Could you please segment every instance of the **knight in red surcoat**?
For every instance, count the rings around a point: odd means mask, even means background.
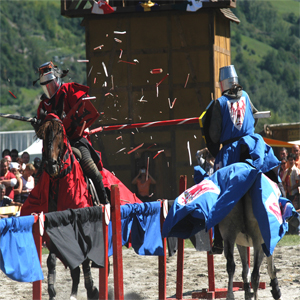
[[[37,122],[32,123],[33,127],[37,131],[45,116],[50,113],[55,113],[63,122],[66,132],[75,154],[80,164],[85,175],[92,180],[98,195],[99,199],[102,204],[108,203],[108,197],[102,181],[102,176],[100,172],[103,167],[101,157],[101,153],[96,151],[92,146],[87,130],[100,115],[88,98],[89,87],[74,82],[68,83],[62,83],[61,79],[67,75],[68,71],[62,71],[51,62],[47,62],[38,67],[39,77],[34,84],[39,80],[44,93],[41,97],[41,101],[37,110]],[[42,162],[40,173],[44,167]]]

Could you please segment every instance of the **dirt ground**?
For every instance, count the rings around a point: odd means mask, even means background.
[[[123,251],[123,267],[124,289],[125,299],[137,299],[151,300],[158,299],[158,257],[150,256],[139,256],[131,249],[127,249]],[[279,284],[282,292],[282,300],[300,300],[300,245],[296,246],[285,246],[277,247],[274,254],[275,262]],[[192,292],[201,290],[208,287],[207,262],[207,256],[206,252],[198,252],[193,249],[185,249],[184,262],[184,282],[183,291],[184,299],[192,299]],[[11,280],[0,271],[0,299],[13,299],[17,300],[26,299],[32,299],[32,283],[19,283]],[[57,294],[57,300],[65,300],[69,299],[71,288],[71,280],[69,270],[64,268],[62,264],[58,261],[56,286]],[[167,257],[167,298],[175,298],[176,292],[176,277],[177,253],[173,257]],[[215,269],[215,284],[216,288],[227,288],[227,275],[225,267],[226,262],[223,255],[214,255]],[[266,261],[264,260],[261,269],[261,281],[266,283],[266,289],[259,291],[260,299],[269,300],[273,299],[270,292],[269,282],[270,282],[267,272]],[[45,278],[42,287],[42,299],[48,299],[46,277],[47,279],[47,272],[46,263],[47,255],[43,255],[43,271]],[[235,252],[236,264],[235,281],[241,281],[241,265],[236,248]],[[112,258],[110,258],[111,266],[109,278],[109,299],[113,299],[113,265]],[[86,299],[86,293],[84,287],[82,273],[78,296],[78,300]],[[244,299],[242,290],[235,293],[235,299]],[[93,269],[93,276],[98,287],[98,270]]]

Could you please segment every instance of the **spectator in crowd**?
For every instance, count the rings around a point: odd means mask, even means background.
[[[280,179],[282,180],[284,174],[287,168],[287,158],[283,157],[281,160],[281,163],[279,173]]]
[[[283,148],[280,149],[279,159],[281,162],[284,157],[287,161],[288,152],[287,149],[283,147]]]
[[[34,174],[35,169],[33,165],[34,164],[28,163],[26,166],[22,176],[23,186],[21,194],[21,203],[24,203],[32,189],[34,188],[34,179],[32,175]]]
[[[22,206],[22,204],[21,203],[17,203],[12,200],[12,199],[5,195],[6,193],[6,188],[4,184],[0,184],[0,207],[10,206],[11,205]],[[2,218],[6,218],[9,216],[0,214],[0,219]]]
[[[295,156],[295,165],[299,170],[300,168],[300,158],[299,145],[293,145],[292,150],[292,152]]]
[[[12,161],[12,162],[16,162],[18,157],[19,157],[18,150],[16,149],[12,149],[11,152],[11,156],[10,154]]]
[[[35,181],[35,185],[36,185],[38,181],[38,178],[37,174],[39,169],[41,165],[41,159],[39,157],[35,157],[35,158],[33,162],[34,168],[35,166],[35,171],[33,176]]]
[[[14,187],[17,183],[17,180],[14,174],[9,171],[9,165],[7,159],[3,158],[0,163],[0,184],[4,184],[6,188],[6,196],[7,196],[12,199],[14,199]]]
[[[21,157],[18,157],[16,161],[19,165],[19,171],[22,175],[23,173],[23,172],[26,166],[27,165],[23,164],[22,159]]]
[[[10,204],[12,201],[12,199],[5,195],[6,191],[6,188],[4,184],[0,184],[0,207],[4,207],[5,206],[10,205]]]
[[[35,175],[37,171],[41,164],[41,159],[39,157],[35,157],[34,162],[33,160],[33,164],[36,170],[35,171]]]
[[[21,202],[21,194],[23,186],[23,182],[21,176],[22,176],[20,172],[19,171],[20,167],[19,163],[16,162],[12,162],[10,165],[10,170],[15,176],[17,180],[17,183],[14,188],[14,202],[22,203]]]
[[[138,175],[132,180],[132,184],[136,184],[138,192],[137,191],[137,196],[141,201],[146,202],[152,202],[151,197],[149,193],[151,184],[156,184],[156,182],[152,176],[148,173],[148,175],[145,167],[142,167],[139,171]]]
[[[12,161],[11,157],[8,155],[7,155],[3,158],[6,158],[9,164],[10,167],[10,164]]]
[[[3,158],[7,155],[9,155],[10,157],[11,153],[9,149],[4,149],[2,152],[2,158]]]
[[[285,190],[286,194],[286,196],[292,203],[295,197],[297,193],[298,195],[299,177],[299,171],[295,165],[295,156],[293,153],[289,153],[288,156],[287,167],[288,167],[285,171],[283,175],[282,180]]]
[[[21,156],[22,160],[25,165],[29,163],[30,159],[30,156],[28,152],[23,152]]]

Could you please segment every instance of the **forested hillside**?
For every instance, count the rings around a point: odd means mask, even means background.
[[[295,0],[271,1],[247,1],[237,0],[237,7],[233,11],[241,21],[239,25],[232,23],[232,62],[237,70],[241,84],[248,93],[255,106],[260,110],[272,110],[272,118],[259,123],[257,131],[262,129],[263,123],[298,122],[300,114],[299,95],[299,48],[300,44],[299,33],[300,24],[299,13],[300,2]],[[77,63],[77,59],[85,59],[85,42],[84,27],[80,27],[81,19],[71,19],[60,16],[60,0],[49,1],[0,1],[0,10],[1,33],[0,40],[0,69],[1,73],[0,92],[0,111],[26,116],[34,116],[38,104],[41,91],[39,84],[33,87],[32,82],[39,76],[35,71],[41,63],[51,60],[62,68],[70,68],[69,79],[82,83],[86,83],[86,75],[85,64]],[[0,131],[9,130],[31,129],[30,124],[24,122],[12,121],[0,117]],[[10,90],[16,97],[11,95]]]
[[[299,25],[300,1],[237,1],[237,8],[233,11],[241,21],[239,25],[233,24],[231,28],[232,32],[232,62],[236,67],[239,78],[241,84],[248,93],[253,103],[260,110],[272,110],[272,117],[269,119],[265,119],[259,123],[258,131],[262,129],[263,123],[299,122],[300,113],[299,90],[300,81],[299,72],[299,53],[300,45],[299,34],[300,26]]]
[[[0,1],[0,10],[1,34],[0,41],[1,45],[0,68],[1,72],[0,99],[0,111],[6,113],[11,113],[26,116],[35,116],[39,100],[42,90],[38,82],[34,87],[32,82],[38,78],[37,68],[43,63],[50,60],[62,68],[66,68],[70,69],[69,76],[66,81],[70,78],[75,81],[82,83],[86,83],[86,77],[85,64],[77,63],[76,60],[85,58],[85,38],[84,27],[80,26],[82,20],[78,18],[71,19],[60,16],[60,0],[52,0],[50,1]],[[29,123],[0,118],[0,131],[9,130],[32,129]],[[16,99],[8,92],[10,91],[15,95]]]

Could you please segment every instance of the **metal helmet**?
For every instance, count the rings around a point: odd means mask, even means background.
[[[227,66],[220,68],[219,79],[220,84],[222,93],[230,89],[236,84],[238,84],[238,78],[234,65],[230,65],[228,66]]]
[[[56,68],[51,61],[43,64],[38,68],[39,73],[40,85],[41,85],[44,92],[49,99],[55,94],[60,87],[61,85],[61,81],[59,77],[57,76],[56,72]]]
[[[67,75],[68,71],[69,70],[64,70],[62,71],[50,61],[43,64],[38,68],[39,76],[37,80],[33,82],[33,85],[39,80],[45,94],[49,99],[55,95],[55,94],[60,87],[61,85],[61,78],[62,78]]]

